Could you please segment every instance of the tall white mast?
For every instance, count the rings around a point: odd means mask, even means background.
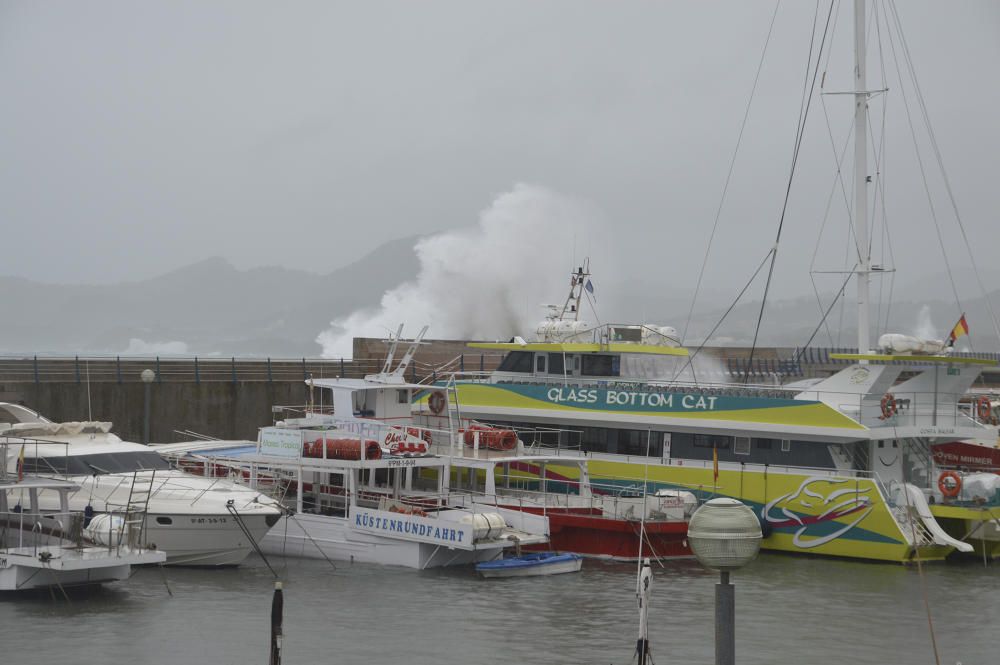
[[[865,0],[855,0],[855,17],[854,35],[855,57],[855,140],[854,144],[855,170],[855,234],[859,252],[859,263],[857,272],[858,328],[858,351],[862,354],[870,352],[869,333],[869,295],[871,260],[868,231],[867,207],[868,203],[867,186],[869,178],[867,172],[867,118],[868,96],[866,80],[865,20]]]

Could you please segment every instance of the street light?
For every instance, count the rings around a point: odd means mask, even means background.
[[[716,586],[716,665],[735,665],[735,592],[729,578],[730,572],[741,568],[754,560],[759,551],[762,534],[759,521],[751,509],[739,501],[731,498],[716,498],[707,502],[696,511],[689,522],[688,539],[691,549],[701,564],[707,568],[720,571],[720,582]]]
[[[144,384],[145,395],[144,412],[144,428],[143,443],[148,446],[150,437],[150,413],[151,391],[151,383],[155,380],[156,376],[155,372],[150,369],[144,369],[140,375],[141,379]]]

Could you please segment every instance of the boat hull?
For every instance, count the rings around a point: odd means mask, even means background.
[[[391,565],[420,569],[457,565],[465,565],[494,560],[502,555],[504,544],[499,543],[494,547],[485,546],[475,550],[454,549],[429,543],[390,538],[350,528],[348,518],[301,513],[297,515],[282,517],[261,541],[262,550],[268,555]]]
[[[165,565],[217,567],[236,566],[242,563],[253,550],[253,545],[231,514],[215,515],[164,514],[147,514],[144,539],[149,546],[165,552],[167,556]],[[242,522],[253,539],[259,543],[269,530],[267,515],[241,515]],[[170,524],[161,524],[166,520],[170,520]]]
[[[559,552],[570,552],[589,557],[628,561],[647,557],[660,559],[687,558],[694,556],[687,542],[687,523],[683,521],[648,521],[644,524],[637,520],[612,519],[585,511],[575,511],[571,509],[556,509],[522,508],[525,512],[547,515],[550,524],[549,544],[525,548],[534,551],[551,550]]]
[[[552,557],[539,559],[531,562],[527,565],[507,566],[493,564],[501,564],[501,561],[483,565],[477,565],[476,570],[483,578],[507,578],[541,576],[578,572],[582,566],[582,558],[578,556],[557,555]]]

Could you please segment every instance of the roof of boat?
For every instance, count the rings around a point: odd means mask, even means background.
[[[546,342],[531,342],[522,344],[514,342],[470,342],[467,346],[475,348],[515,351],[529,351],[575,353],[626,353],[679,356],[688,356],[689,352],[687,348],[656,345],[639,344],[623,342],[614,342],[605,344],[569,342],[560,343]]]
[[[889,363],[893,362],[918,363],[963,364],[991,366],[997,365],[997,360],[966,357],[959,357],[947,355],[913,355],[891,354],[863,354],[841,353],[831,353],[828,358],[839,360],[847,360],[858,361],[863,360]]]
[[[55,479],[31,476],[19,480],[12,476],[4,479],[0,479],[0,490],[21,489],[61,489],[74,490],[80,487],[77,483]]]
[[[361,390],[388,389],[414,389],[419,390],[426,389],[430,386],[422,384],[409,383],[402,380],[398,382],[387,380],[364,378],[366,379],[344,378],[332,378],[330,379],[308,379],[304,382],[310,386],[321,388],[348,390],[356,391]]]

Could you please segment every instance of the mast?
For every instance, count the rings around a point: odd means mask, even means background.
[[[871,269],[871,255],[868,234],[867,203],[868,201],[867,186],[869,179],[867,172],[867,126],[868,94],[866,80],[865,21],[865,0],[855,0],[854,7],[855,85],[854,89],[855,103],[854,153],[855,163],[855,236],[858,244],[859,260],[857,272],[858,330],[858,352],[864,354],[870,352],[869,331],[869,293]]]

